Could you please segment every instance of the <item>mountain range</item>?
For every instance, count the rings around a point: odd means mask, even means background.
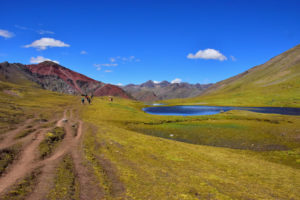
[[[87,94],[97,96],[117,96],[125,98],[130,98],[132,97],[121,88],[117,86],[110,84],[106,84],[102,82],[92,79],[86,76],[79,73],[73,71],[58,64],[50,61],[45,61],[39,64],[29,65],[25,65],[18,63],[13,63],[11,64],[7,62],[0,63],[0,80],[23,84],[27,81],[31,81],[36,83],[45,89],[58,92],[77,95],[80,94]]]
[[[95,80],[84,75],[71,70],[56,63],[51,61],[45,61],[39,64],[25,65],[18,63],[10,63],[6,62],[0,63],[0,80],[24,84],[27,80],[36,83],[45,89],[57,92],[76,95],[85,94],[92,94],[95,96],[117,96],[125,98],[135,99],[141,101],[151,102],[159,100],[178,98],[194,97],[199,95],[212,84],[203,84],[175,83],[171,83],[167,81],[163,81],[159,83],[155,83],[151,80],[139,85],[130,84],[123,87],[119,87],[111,84],[106,84],[100,81]]]
[[[171,83],[167,81],[164,81],[157,83],[151,80],[150,80],[146,82],[138,85],[139,84],[129,84],[123,87],[124,90],[129,93],[136,99],[142,101],[150,102],[160,100],[179,98],[186,98],[198,96],[203,93],[206,89],[213,85],[214,84],[190,84],[186,82],[178,83]]]
[[[289,106],[293,106],[298,107],[300,100],[300,45],[299,45],[271,59],[267,62],[261,65],[256,66],[242,73],[228,79],[219,82],[215,84],[204,84],[172,83],[165,81],[157,83],[150,80],[141,84],[131,84],[121,87],[95,80],[50,61],[45,61],[41,63],[32,65],[25,65],[18,63],[10,63],[6,62],[0,63],[0,80],[21,84],[34,83],[45,89],[58,92],[77,95],[84,94],[94,94],[94,96],[115,96],[149,102],[160,100],[168,100],[170,104],[173,99],[182,99],[174,101],[178,103],[190,103],[209,102],[216,105],[234,105]]]

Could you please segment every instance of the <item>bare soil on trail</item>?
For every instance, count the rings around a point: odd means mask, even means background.
[[[28,119],[21,125],[16,129],[9,131],[1,135],[2,138],[3,136],[3,140],[0,141],[0,149],[4,149],[13,145],[17,142],[15,139],[14,139],[17,134],[21,132],[20,131],[24,130],[27,126],[31,125],[31,123],[35,120],[33,119]]]
[[[29,172],[30,172],[38,166],[37,163],[32,162],[35,160],[36,156],[36,148],[37,150],[39,144],[43,139],[44,135],[43,132],[39,132],[34,140],[22,150],[19,160],[15,160],[12,165],[7,172],[5,172],[3,176],[0,179],[0,195],[6,189],[14,184],[18,180],[22,177],[23,177]]]
[[[14,160],[12,164],[10,164],[0,178],[0,199],[20,180],[37,168],[41,168],[41,173],[38,177],[37,184],[31,194],[28,194],[27,199],[33,200],[37,199],[46,199],[49,192],[53,186],[56,168],[64,156],[68,154],[71,155],[74,163],[75,172],[80,184],[80,199],[104,199],[103,189],[99,188],[91,169],[86,166],[81,146],[81,139],[83,135],[83,122],[77,118],[73,118],[74,115],[72,110],[65,110],[63,116],[54,126],[47,128],[41,128],[37,125],[32,126],[37,130],[21,139],[15,139],[16,135],[30,125],[32,125],[34,119],[30,119],[16,129],[3,134],[4,138],[0,144],[0,149],[5,149],[21,141],[25,143],[22,147],[22,149],[18,156],[18,159]],[[56,126],[65,128],[65,136],[61,142],[50,156],[43,160],[40,158],[39,149],[39,145],[43,140],[46,133]],[[74,131],[72,126],[75,122],[78,125],[75,136],[73,133]],[[70,112],[68,119],[67,115],[68,111]]]

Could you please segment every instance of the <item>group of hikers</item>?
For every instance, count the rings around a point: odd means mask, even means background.
[[[85,102],[85,98],[88,103],[89,104],[91,104],[91,100],[93,99],[93,94],[90,96],[89,97],[86,93],[85,95],[81,95],[82,97],[81,101],[83,105]]]
[[[81,100],[82,104],[85,104],[85,100],[89,103],[87,104],[91,104],[91,102],[94,96],[93,94],[90,96],[89,96],[86,94],[85,94],[80,95],[82,96]],[[109,101],[112,102],[113,102],[113,97],[111,96],[109,96]]]

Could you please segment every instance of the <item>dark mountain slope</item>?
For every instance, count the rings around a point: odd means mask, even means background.
[[[7,62],[2,62],[4,63],[0,63],[0,80],[18,84],[34,84],[30,81],[33,81],[33,78],[30,71],[26,66],[19,63],[15,63],[11,64]]]

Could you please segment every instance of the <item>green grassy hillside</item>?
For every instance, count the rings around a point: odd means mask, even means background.
[[[194,103],[201,104],[222,105],[245,106],[273,106],[296,107],[300,107],[300,45],[295,47],[273,58],[264,64],[252,68],[241,74],[217,83],[208,89],[205,93],[198,97],[187,99],[181,99],[166,101],[170,104],[189,104]]]
[[[86,159],[91,163],[94,173],[98,178],[99,183],[105,190],[105,194],[108,199],[234,199],[296,199],[300,194],[297,189],[300,185],[300,180],[299,133],[297,126],[300,118],[293,116],[272,115],[252,113],[244,111],[234,111],[213,116],[182,117],[176,116],[156,116],[147,114],[141,111],[142,103],[119,99],[112,103],[100,98],[95,100],[93,104],[83,111],[83,118],[87,124],[84,145]],[[230,148],[224,148],[219,146],[225,146]]]
[[[52,92],[42,89],[37,85],[32,82],[23,79],[22,84],[17,84],[6,82],[0,81],[0,133],[6,132],[8,130],[16,128],[18,124],[28,119],[33,118],[37,118],[45,121],[50,119],[57,114],[61,115],[61,113],[65,107],[69,105],[71,106],[74,102],[75,97]]]

